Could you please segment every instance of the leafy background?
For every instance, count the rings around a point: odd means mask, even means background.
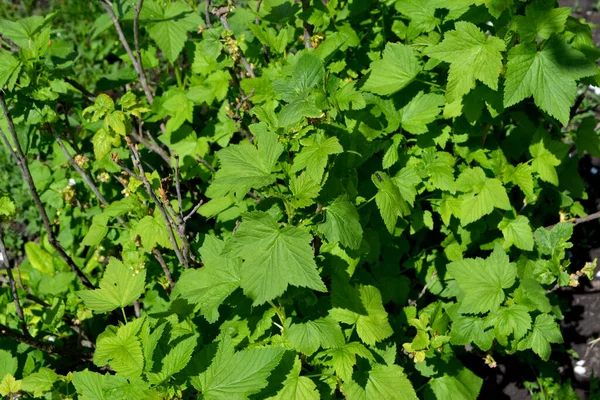
[[[48,219],[44,224],[21,172],[4,145],[0,210],[7,249],[2,292],[1,395],[96,398],[244,398],[475,398],[492,392],[497,369],[508,379],[519,370],[520,382],[535,398],[575,398],[569,365],[571,331],[559,329],[572,292],[564,288],[581,285],[594,274],[584,249],[594,247],[595,222],[578,224],[596,209],[590,156],[600,155],[594,110],[598,98],[586,86],[598,84],[597,51],[588,25],[551,1],[331,1],[327,2],[257,1],[209,5],[189,1],[145,2],[140,10],[137,1],[24,3],[4,6],[0,29],[5,39],[0,54],[0,79],[7,104],[0,126],[11,146],[17,141]]]

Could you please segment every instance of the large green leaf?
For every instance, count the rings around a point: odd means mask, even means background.
[[[402,89],[412,82],[421,70],[421,66],[414,52],[410,47],[400,43],[389,43],[386,46],[381,60],[375,61],[371,64],[369,77],[363,88],[365,90],[381,95],[390,95]]]
[[[481,313],[498,310],[505,297],[504,289],[510,288],[515,282],[517,271],[515,264],[509,262],[509,258],[499,245],[496,245],[491,255],[485,260],[480,258],[470,259],[466,259],[448,264],[448,272],[456,281],[463,295],[460,299],[460,311],[467,313]]]
[[[241,286],[245,293],[254,300],[254,305],[258,305],[282,295],[289,285],[305,287],[324,292],[326,288],[319,275],[310,243],[313,237],[305,230],[290,226],[280,228],[277,222],[269,214],[262,212],[253,212],[245,214],[243,221],[235,234],[225,245],[224,252],[228,257],[239,257],[244,258]]]

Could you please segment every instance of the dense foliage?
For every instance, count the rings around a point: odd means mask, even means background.
[[[578,160],[586,154],[600,155],[595,119],[574,119],[586,93],[578,89],[600,78],[590,27],[550,0],[300,0],[229,1],[152,0],[76,1],[63,1],[37,15],[23,16],[21,7],[6,7],[0,24],[1,190],[0,196],[2,285],[0,292],[0,395],[10,397],[105,399],[246,399],[476,399],[482,385],[481,371],[465,367],[467,358],[481,369],[495,367],[494,357],[510,355],[540,366],[563,341],[558,322],[562,317],[556,291],[593,272],[593,264],[571,265],[567,256],[575,218],[584,216],[585,185],[578,173]]]

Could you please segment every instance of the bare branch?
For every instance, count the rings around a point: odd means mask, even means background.
[[[184,223],[186,222],[185,221],[183,213],[183,206],[181,190],[180,184],[179,173],[179,156],[175,156],[175,180],[177,197],[178,201],[180,220]]]
[[[68,265],[86,287],[93,289],[94,287],[89,280],[69,255],[63,249],[53,233],[50,221],[33,181],[26,158],[20,146],[13,122],[2,94],[0,94],[0,106],[7,123],[9,132],[14,142],[15,148],[13,149],[12,145],[2,129],[0,127],[0,135],[8,148],[13,158],[19,167],[32,195],[34,202],[40,213],[46,233],[47,233],[49,243],[53,246],[59,255]]]
[[[580,224],[583,223],[595,220],[600,219],[600,211],[589,215],[585,217],[575,218],[570,219],[566,221],[562,221],[560,222],[565,222],[573,224],[575,226]],[[550,230],[558,224],[556,224],[545,227],[545,229]]]
[[[153,249],[153,253],[156,259],[159,263],[169,283],[170,289],[174,288],[175,284],[171,272],[166,263],[161,253],[157,249]]]
[[[180,263],[186,267],[189,267],[187,260],[181,252],[174,235],[169,214],[161,200],[157,198],[152,188],[150,183],[146,177],[139,155],[138,151],[128,138],[126,136],[126,140],[131,153],[133,162],[140,172],[140,178],[151,200],[154,202],[162,216],[168,231],[170,240],[174,250]]]
[[[141,144],[145,147],[159,155],[170,167],[171,165],[171,161],[169,156],[166,151],[156,144],[155,143],[151,143],[143,137],[141,131],[139,134],[134,130],[129,134],[135,141]]]
[[[205,201],[201,200],[198,204],[196,204],[192,210],[183,218],[184,222],[186,222],[193,216],[203,203]]]
[[[437,272],[434,271],[431,277],[424,287],[423,287],[418,296],[415,300],[409,300],[408,303],[411,306],[416,306],[418,300],[422,298],[425,294],[427,290],[431,285],[437,277]]]
[[[208,28],[212,28],[212,25],[210,21],[210,12],[209,10],[211,6],[211,1],[209,0],[205,0],[205,21],[206,25]]]
[[[228,7],[222,7],[218,9],[213,8],[213,14],[217,16],[220,20],[223,26],[228,32],[233,32],[228,23],[227,17]],[[252,67],[247,60],[242,50],[239,47],[237,51],[238,56],[244,67],[248,76],[252,78],[256,77]],[[231,37],[235,39],[235,37],[232,33]]]
[[[121,26],[116,16],[113,11],[110,3],[106,0],[99,0],[101,5],[110,17],[119,37],[120,41],[126,52],[138,76],[139,80],[149,104],[152,104],[154,100],[152,93],[149,88],[141,62],[138,59],[133,53],[128,43]],[[142,1],[139,1],[138,6],[139,10],[136,8],[136,19],[134,23],[135,28],[137,28],[137,19],[139,19],[139,11],[141,8]],[[137,29],[135,29],[134,36],[137,39]],[[136,39],[136,45],[139,49],[139,43]]]
[[[16,313],[21,322],[21,328],[25,336],[30,336],[27,325],[22,308],[20,302],[12,270],[8,261],[8,257],[4,243],[2,230],[0,228],[0,251],[1,261],[5,269],[6,269],[12,298],[15,305]]]
[[[312,48],[311,36],[312,34],[313,29],[311,25],[306,21],[303,21],[304,38],[305,48],[309,49]],[[310,0],[302,0],[302,6],[303,12],[307,12],[310,7]]]

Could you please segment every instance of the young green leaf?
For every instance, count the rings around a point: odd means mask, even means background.
[[[337,199],[332,203],[324,207],[325,215],[325,221],[318,226],[319,231],[324,234],[327,240],[332,243],[340,242],[343,246],[353,249],[359,249],[362,239],[363,231],[356,208],[347,198],[342,197]]]
[[[122,308],[132,303],[140,297],[144,291],[146,272],[145,268],[137,272],[125,266],[119,259],[111,257],[99,285],[99,289],[81,291],[77,292],[78,296],[82,299],[87,307],[96,312],[102,313],[109,312],[117,308]]]
[[[296,172],[305,169],[308,176],[315,182],[321,182],[327,163],[329,155],[338,154],[344,151],[336,137],[326,138],[323,134],[318,133],[309,139],[302,142],[304,146],[299,154],[295,157],[292,172]]]
[[[363,88],[364,90],[381,95],[390,95],[402,89],[412,82],[421,70],[421,66],[414,52],[410,47],[400,43],[389,43],[386,46],[381,60],[375,61],[371,64],[370,70],[370,74]]]
[[[552,316],[548,314],[539,314],[536,318],[532,331],[519,343],[518,348],[519,350],[523,350],[531,348],[535,353],[539,355],[542,360],[546,361],[549,359],[551,352],[551,343],[563,343],[563,339],[559,327]]]
[[[508,257],[499,245],[496,245],[491,255],[485,260],[480,258],[470,259],[466,259],[448,264],[448,272],[456,281],[460,289],[464,295],[460,301],[460,311],[466,313],[484,313],[490,311],[497,311],[505,298],[504,289],[510,288],[515,282],[517,271],[514,263],[510,263]]]
[[[450,63],[450,69],[446,96],[447,102],[451,102],[462,97],[474,88],[477,79],[494,90],[498,90],[498,80],[502,67],[502,53],[506,47],[504,41],[494,36],[488,37],[474,24],[464,21],[455,22],[455,29],[446,33],[443,42],[427,50],[426,55]]]
[[[507,70],[504,94],[504,106],[509,107],[532,95],[536,105],[558,120],[565,126],[569,120],[570,108],[577,94],[577,80],[598,73],[598,67],[587,60],[583,54],[569,45],[563,37],[554,36],[545,42],[540,52],[535,45],[530,43],[521,43],[510,50],[508,56]]]

